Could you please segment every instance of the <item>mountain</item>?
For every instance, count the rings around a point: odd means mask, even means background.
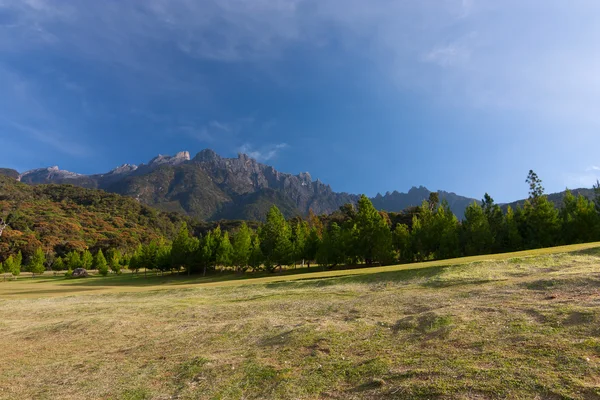
[[[263,219],[271,205],[275,204],[289,217],[300,214],[307,214],[310,208],[317,214],[333,212],[346,203],[356,203],[358,196],[345,193],[336,193],[327,185],[318,180],[313,181],[309,173],[295,175],[282,173],[267,165],[262,164],[244,154],[239,154],[237,158],[224,158],[207,148],[191,158],[189,152],[181,152],[173,156],[158,155],[148,163],[137,166],[125,164],[105,174],[83,175],[53,167],[28,171],[18,176],[18,180],[27,184],[66,183],[87,188],[95,188],[132,197],[143,203],[165,211],[174,211],[204,220],[233,219]]]
[[[70,185],[29,185],[16,181],[14,177],[3,174],[0,177],[0,209],[9,226],[3,233],[0,242],[0,254],[9,254],[19,248],[25,257],[30,257],[38,247],[61,254],[73,250],[117,248],[132,249],[140,242],[145,242],[163,237],[173,238],[182,222],[186,221],[195,228],[193,221],[180,214],[160,212],[131,198],[98,190],[82,188]]]
[[[402,193],[397,191],[389,192],[384,195],[379,194],[371,199],[374,205],[377,209],[392,212],[399,212],[409,207],[418,206],[426,199],[428,199],[431,191],[422,186],[411,188],[408,193]],[[458,195],[452,192],[438,191],[439,195],[440,201],[445,200],[449,203],[450,208],[456,216],[461,220],[464,216],[464,212],[467,206],[478,200]]]
[[[180,152],[173,156],[159,155],[145,164],[138,165],[125,164],[104,174],[84,175],[60,169],[56,166],[28,171],[16,177],[19,181],[30,184],[65,183],[86,188],[99,189],[132,197],[143,203],[165,211],[182,213],[195,218],[211,221],[229,219],[262,220],[272,204],[277,205],[287,217],[307,214],[311,210],[317,214],[328,214],[339,209],[344,203],[357,203],[358,195],[334,192],[330,186],[312,178],[308,172],[295,175],[279,172],[271,166],[260,163],[244,154],[240,154],[235,158],[225,158],[206,148],[192,158],[189,152]],[[416,206],[429,197],[430,191],[422,186],[413,188],[407,193],[394,192],[383,195],[379,194],[372,200],[377,209],[398,212],[412,206]],[[453,212],[461,219],[467,205],[476,200],[440,190],[440,198],[448,201]]]

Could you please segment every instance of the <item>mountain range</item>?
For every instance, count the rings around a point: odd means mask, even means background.
[[[295,175],[279,172],[272,167],[258,162],[245,154],[238,154],[237,158],[225,158],[206,148],[192,158],[187,150],[173,156],[159,155],[145,164],[138,165],[124,164],[104,174],[85,175],[60,169],[56,166],[32,170],[22,173],[8,169],[0,169],[0,173],[27,184],[71,184],[80,187],[98,189],[135,198],[142,203],[164,211],[182,213],[195,218],[210,221],[227,219],[263,220],[272,203],[277,205],[287,217],[307,214],[311,210],[317,214],[330,213],[347,203],[357,203],[358,195],[333,191],[331,187],[318,179],[314,181],[308,172]],[[429,197],[431,191],[424,187],[412,187],[406,194],[396,191],[378,195],[371,199],[376,208],[392,212],[398,212],[412,206],[416,206]],[[439,199],[448,201],[451,209],[459,218],[463,218],[465,207],[478,200],[439,190]],[[563,198],[557,193],[556,198]]]

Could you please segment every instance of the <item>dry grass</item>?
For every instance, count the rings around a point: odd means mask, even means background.
[[[450,267],[435,263],[412,269],[392,267],[375,273],[351,275],[289,282],[229,281],[198,285],[188,282],[157,291],[155,285],[95,285],[48,279],[0,283],[0,333],[3,343],[0,367],[0,399],[75,399],[260,399],[267,398],[300,399],[416,398],[429,399],[600,399],[600,250],[589,250],[576,253],[507,257],[493,261],[474,261]],[[21,293],[15,287],[38,284],[41,291],[53,287],[77,289],[69,295]]]

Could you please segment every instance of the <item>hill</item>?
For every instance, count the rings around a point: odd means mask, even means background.
[[[98,190],[87,189],[69,185],[26,185],[6,176],[0,175],[0,210],[10,226],[4,231],[0,245],[0,253],[6,255],[21,250],[26,258],[38,247],[61,254],[73,250],[108,248],[116,248],[127,249],[160,237],[172,237],[182,222],[190,219],[179,214],[160,212],[131,198]]]
[[[567,191],[561,191],[563,192],[552,193],[547,195],[549,201],[551,202],[558,208],[562,206],[564,197]],[[576,196],[581,195],[585,197],[590,200],[593,200],[595,197],[594,189],[581,188],[577,189],[570,190],[573,195]],[[518,206],[522,207],[527,200],[523,199],[510,203],[504,204],[501,206],[505,209],[509,206],[514,209]]]

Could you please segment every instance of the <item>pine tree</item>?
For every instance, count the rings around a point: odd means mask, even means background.
[[[65,263],[67,267],[67,268],[73,270],[81,267],[82,263],[81,264],[81,259],[79,253],[75,251],[72,251],[65,256]]]
[[[19,252],[17,256],[13,259],[12,255],[5,261],[10,269],[11,274],[15,277],[15,279],[20,275],[21,269],[21,265],[20,260],[22,259],[22,255],[21,257],[18,256],[22,253]]]
[[[224,267],[231,267],[233,264],[233,247],[230,241],[228,232],[224,232],[219,243],[216,254],[216,261],[217,265],[220,265]]]
[[[194,242],[191,237],[186,223],[184,222],[172,244],[171,255],[171,261],[172,267],[178,270],[182,268],[190,270],[190,265],[191,257],[194,250]]]
[[[276,266],[289,265],[293,257],[293,249],[291,241],[291,230],[283,215],[276,206],[272,206],[267,215],[267,219],[260,232],[261,249],[264,256],[264,263],[267,270],[273,272]]]
[[[359,239],[356,246],[362,259],[369,265],[374,261],[382,263],[389,261],[391,254],[392,247],[391,232],[385,221],[366,196],[362,195],[358,202],[358,209],[356,219],[357,234]]]
[[[474,202],[465,209],[465,218],[462,224],[463,244],[464,252],[466,256],[482,254],[491,254],[494,240],[488,219],[484,210],[480,205]]]
[[[307,238],[309,232],[309,228],[307,223],[300,219],[292,226],[292,237],[291,237],[293,252],[293,258],[294,266],[297,262],[301,261],[303,262],[305,257]]]
[[[233,234],[233,252],[232,263],[236,267],[238,271],[246,271],[248,267],[251,254],[252,239],[250,230],[244,221],[237,231]]]
[[[65,264],[63,258],[59,257],[57,257],[52,265],[52,270],[56,272],[63,271],[65,268]]]
[[[411,238],[408,226],[405,224],[397,224],[393,234],[393,244],[395,249],[397,253],[397,257],[399,261],[404,263],[408,263],[413,261],[410,238]]]
[[[318,232],[317,228],[313,227],[310,230],[306,243],[305,248],[305,252],[304,257],[308,262],[308,266],[310,269],[310,262],[316,260],[317,252],[321,244],[321,238]]]
[[[45,267],[46,257],[44,252],[41,248],[37,248],[32,257],[29,264],[29,269],[32,274],[32,278],[36,274],[41,274],[45,271]]]
[[[122,256],[119,250],[114,250],[112,249],[107,252],[107,259],[110,269],[111,270],[116,274],[121,274],[121,262]]]
[[[345,263],[345,259],[342,233],[341,229],[337,223],[333,222],[328,230],[324,233],[322,243],[317,253],[317,262],[324,267],[333,267]]]
[[[171,268],[172,264],[172,246],[162,240],[157,243],[156,268],[163,274]]]
[[[20,272],[22,268],[22,264],[23,260],[22,252],[19,250],[15,258],[14,259],[14,264],[13,262],[14,267],[13,268],[15,271],[18,270],[20,274]]]
[[[106,260],[101,249],[100,248],[93,259],[93,269],[96,269],[103,276],[107,276],[109,271],[109,268]]]
[[[257,233],[252,236],[250,253],[249,260],[249,264],[253,271],[258,271],[262,266],[264,261],[264,257],[261,248],[260,239]]]
[[[83,268],[87,270],[93,267],[93,257],[90,251],[86,249],[83,253],[82,253],[80,265],[81,263],[81,268]]]

